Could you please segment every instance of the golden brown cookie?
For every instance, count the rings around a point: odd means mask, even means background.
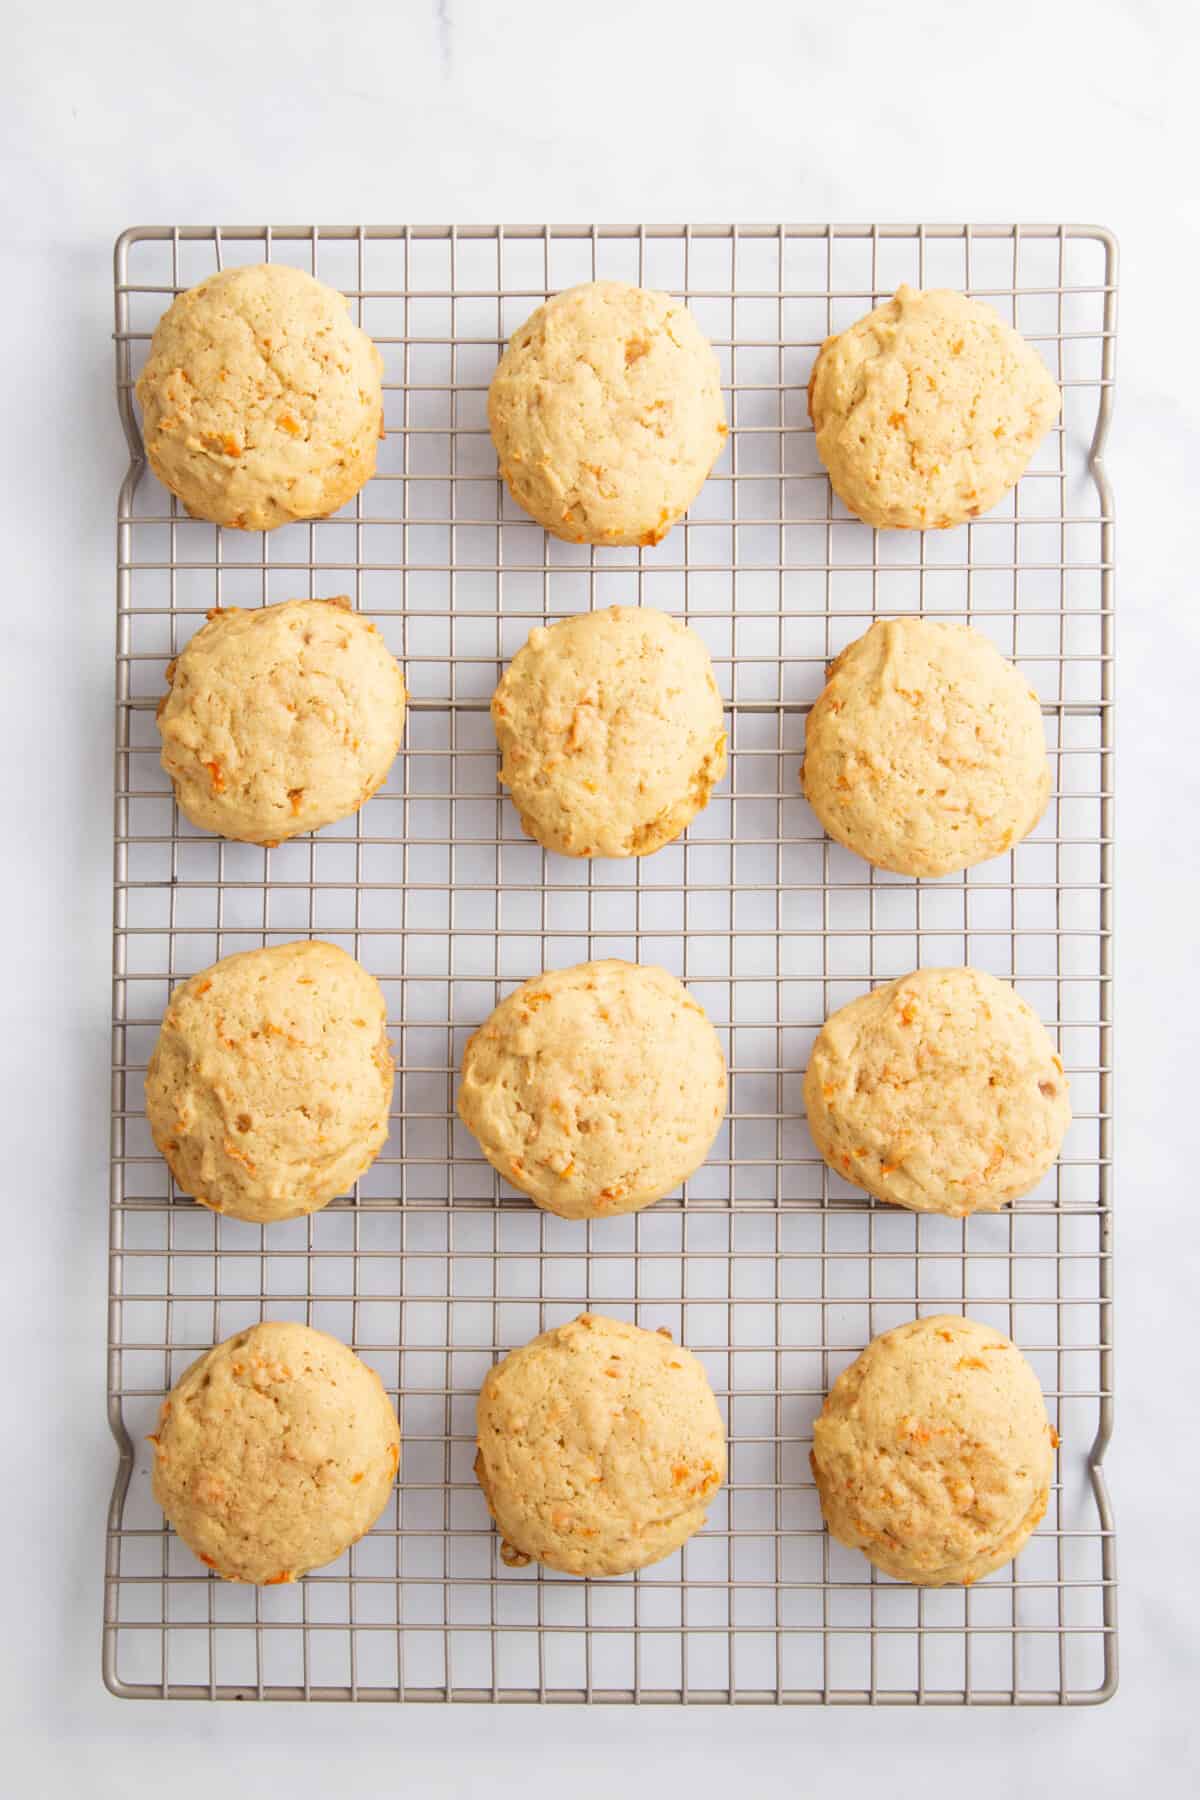
[[[813,1140],[829,1167],[879,1199],[917,1211],[961,1217],[977,1211],[995,1211],[1032,1189],[1055,1163],[1070,1122],[1069,1088],[1060,1058],[1036,1014],[1007,983],[972,968],[923,969],[875,989],[831,1014],[817,1037],[804,1081],[804,1099]]]
[[[725,1477],[725,1430],[706,1372],[697,1358],[663,1334],[588,1312],[510,1353],[486,1377],[477,1408],[478,1450],[474,1469],[503,1540],[500,1555],[514,1567],[533,1561],[574,1575],[607,1576],[632,1572],[669,1556],[704,1525],[707,1506]]]
[[[687,307],[670,295],[604,280],[575,287],[552,297],[514,333],[492,379],[488,401],[489,422],[502,474],[516,502],[550,533],[567,541],[614,545],[656,545],[688,508],[706,479],[727,437],[718,361]]]
[[[1028,835],[1043,814],[1053,786],[1039,701],[1023,675],[979,631],[912,616],[877,622],[830,665],[827,684],[808,717],[801,780],[805,795],[829,835],[878,867],[918,877],[939,877],[1003,854]]]
[[[213,1210],[262,1224],[310,1213],[349,1189],[373,1161],[387,1138],[394,1065],[386,1033],[386,1009],[379,983],[349,955],[329,942],[301,941],[231,955],[179,985],[171,996],[145,1080],[146,1115],[152,1134],[180,1189]]]
[[[501,780],[509,788],[525,832],[545,847],[567,855],[619,857],[649,854],[680,835],[725,773],[727,736],[721,699],[706,646],[686,625],[652,608],[613,608],[563,619],[548,628],[535,628],[507,669],[492,698],[491,712],[502,757]]]
[[[268,530],[286,522],[327,516],[355,495],[374,472],[378,439],[383,435],[382,359],[368,336],[351,321],[344,296],[299,270],[280,263],[228,268],[178,296],[159,322],[136,390],[143,414],[143,439],[151,469],[193,516],[245,530]]]
[[[369,1530],[387,1504],[399,1463],[400,1438],[396,1414],[378,1375],[337,1339],[295,1321],[271,1321],[246,1329],[207,1352],[190,1366],[163,1403],[154,1437],[153,1493],[173,1528],[199,1559],[225,1579],[268,1585],[286,1582],[334,1560]]]
[[[167,668],[168,689],[156,713],[164,768],[171,777],[179,809],[197,826],[230,839],[273,845],[356,812],[385,780],[402,739],[406,697],[402,672],[374,626],[341,597],[329,600],[295,600],[252,610],[218,609]]]
[[[1059,389],[1038,354],[988,306],[949,290],[914,290],[902,284],[895,297],[822,345],[808,388],[817,449],[835,491],[852,513],[873,526],[920,529],[953,527],[988,511],[1015,485],[1060,409]]]
[[[876,1338],[836,1381],[814,1426],[811,1460],[826,1525],[837,1541],[862,1551],[879,1569],[899,1580],[934,1586],[973,1582],[1015,1558],[1045,1512],[1053,1475],[1053,1455],[1058,1439],[1048,1419],[1038,1377],[1014,1344],[1000,1331],[971,1319],[945,1315],[916,1319]]]
[[[716,1033],[703,1010],[674,977],[661,968],[608,959],[536,976],[509,995],[467,1042],[458,1097],[458,1113],[494,1168],[542,1207],[563,1217],[590,1218],[636,1211],[671,1192],[699,1168],[718,1133],[727,1102],[725,1063]]]

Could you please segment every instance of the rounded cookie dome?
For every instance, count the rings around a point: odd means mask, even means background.
[[[808,716],[801,780],[804,793],[829,835],[876,866],[915,877],[938,877],[1005,853],[1029,834],[1045,810],[1052,784],[1039,700],[1022,674],[980,633],[960,625],[906,617],[876,623],[831,663],[826,686]]]
[[[270,845],[319,828],[358,810],[385,780],[402,741],[406,696],[402,672],[374,626],[341,598],[326,600],[296,600],[250,610],[216,610],[167,668],[168,690],[157,710],[163,766],[171,778],[178,806],[194,825],[230,839]]]
[[[612,545],[655,545],[694,501],[721,450],[727,434],[717,358],[686,306],[671,296],[615,281],[585,283],[553,296],[513,334],[489,386],[488,415],[501,473],[517,503],[550,533],[568,541]]]
[[[726,1071],[719,1040],[705,1013],[678,980],[660,968],[613,960],[583,964],[535,977],[507,996],[466,1044],[457,1110],[493,1167],[545,1209],[570,1218],[597,1217],[636,1211],[671,1192],[701,1166],[719,1130],[726,1106]]]
[[[501,1556],[512,1565],[534,1561],[571,1574],[602,1576],[629,1573],[668,1556],[704,1525],[707,1505],[725,1477],[725,1431],[707,1375],[698,1359],[665,1335],[587,1312],[512,1352],[487,1374],[477,1407],[478,1450],[474,1469],[503,1540]]]
[[[991,307],[949,290],[915,290],[902,285],[892,299],[823,344],[813,369],[808,396],[817,449],[835,491],[851,511],[872,526],[920,529],[953,527],[990,510],[1018,480],[1061,408],[1059,389],[1039,356]]]
[[[804,1100],[813,1141],[829,1166],[879,1199],[915,1210],[961,1217],[977,1211],[994,1211],[1031,1190],[1054,1164],[1070,1122],[1069,1086],[1060,1060],[1041,1021],[1010,985],[972,968],[922,969],[871,991],[833,1013],[818,1034],[804,1079]]]
[[[833,1536],[897,1579],[926,1585],[969,1584],[1013,1559],[1035,1528],[1047,1506],[1057,1442],[1036,1375],[1017,1347],[1000,1331],[971,1319],[947,1315],[916,1319],[876,1338],[836,1381],[814,1426],[811,1462],[827,1527]]]
[[[177,1533],[201,1560],[226,1579],[261,1584],[285,1582],[336,1559],[371,1527],[387,1503],[399,1463],[400,1438],[396,1415],[378,1375],[339,1340],[295,1321],[272,1321],[244,1330],[204,1354],[188,1368],[163,1404],[154,1438],[153,1494]]]
[[[696,633],[667,615],[650,608],[611,608],[567,618],[547,628],[536,628],[509,665],[492,698],[491,713],[502,758],[501,780],[508,787],[525,831],[544,847],[567,855],[619,857],[649,854],[676,838],[703,807],[726,769],[726,734],[722,702],[706,646]]]
[[[387,1138],[394,1065],[386,1033],[386,1008],[380,985],[356,960],[333,944],[303,940],[232,955],[185,981],[172,993],[145,1078],[146,1115],[155,1142],[181,1189],[212,1210],[262,1224],[310,1213],[349,1189],[372,1162]]]
[[[357,493],[374,472],[378,440],[383,433],[382,360],[370,338],[350,319],[346,297],[298,269],[276,263],[224,269],[177,297],[158,323],[136,390],[143,414],[143,438],[150,467],[192,516],[252,532],[333,513]]]

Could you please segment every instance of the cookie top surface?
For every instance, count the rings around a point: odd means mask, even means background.
[[[835,660],[807,722],[801,782],[806,796],[828,834],[878,867],[909,875],[935,878],[1007,852],[1033,829],[1046,807],[1052,784],[1040,703],[1024,676],[984,635],[964,626],[912,617],[877,622]]]
[[[378,631],[343,599],[295,600],[248,611],[230,607],[213,613],[167,670],[169,689],[157,709],[163,767],[171,777],[179,809],[199,828],[236,840],[272,845],[354,813],[385,780],[402,740],[406,696],[402,672]]]
[[[704,1368],[696,1357],[660,1333],[587,1312],[514,1351],[488,1373],[478,1401],[476,1473],[504,1542],[503,1557],[514,1564],[532,1560],[568,1573],[601,1577],[631,1572],[669,1556],[704,1524],[707,1505],[725,1477],[726,1457],[724,1426]]]
[[[507,997],[466,1044],[457,1111],[495,1169],[545,1209],[571,1219],[634,1212],[673,1191],[702,1164],[719,1130],[726,1106],[726,1071],[719,1040],[705,1013],[679,981],[661,968],[609,959],[536,976]]]
[[[835,491],[852,512],[873,526],[921,529],[955,526],[990,510],[1019,479],[1060,409],[1059,389],[1037,352],[988,306],[950,290],[915,290],[902,285],[892,299],[823,344],[810,379],[809,404],[819,454]]]
[[[814,1426],[812,1464],[828,1529],[840,1542],[863,1551],[879,1568],[898,1579],[930,1585],[970,1582],[1011,1561],[1037,1524],[1047,1506],[1056,1440],[1036,1375],[1015,1345],[999,1330],[956,1314],[915,1319],[876,1338],[836,1381]]]
[[[649,854],[678,836],[708,801],[712,788],[725,774],[727,737],[721,698],[706,645],[689,627],[652,608],[613,608],[563,619],[548,628],[536,628],[503,675],[490,707],[502,758],[501,779],[509,789],[525,831],[545,847],[567,855],[620,857]]]
[[[615,545],[655,545],[695,499],[723,446],[727,433],[717,357],[685,305],[668,294],[603,280],[574,287],[551,298],[514,333],[493,376],[488,399],[489,422],[502,474],[518,504],[551,534],[573,542]]]
[[[1010,985],[976,969],[925,968],[877,988],[831,1014],[817,1037],[803,1082],[810,1133],[826,1162],[849,1181],[882,1200],[914,1210],[961,1217],[977,1211],[994,1211],[1033,1188],[1054,1164],[1070,1122],[1069,1085],[1054,1046],[1036,1014]]]
[[[377,1373],[337,1339],[297,1322],[261,1322],[211,1349],[188,1368],[162,1406],[154,1439],[153,1494],[177,1533],[201,1560],[225,1578],[260,1584],[284,1582],[335,1559],[372,1526],[388,1501],[399,1462],[400,1438],[396,1414]]]
[[[378,440],[382,431],[382,360],[374,344],[351,319],[345,297],[296,268],[270,264],[226,269],[178,296],[160,320],[136,389],[143,415],[143,437],[150,467],[193,516],[246,530],[267,530],[289,521],[327,516],[357,493],[374,471]]]
[[[342,949],[322,941],[301,941],[231,955],[179,985],[171,996],[145,1079],[146,1114],[154,1139],[182,1190],[213,1210],[260,1223],[306,1215],[349,1189],[386,1142],[394,1071],[382,992],[376,979]]]

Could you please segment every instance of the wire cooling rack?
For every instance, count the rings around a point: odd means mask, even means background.
[[[1116,1685],[1114,1538],[1101,1465],[1111,1425],[1110,1036],[1113,520],[1102,464],[1115,361],[1116,244],[1090,226],[720,226],[131,229],[116,245],[116,379],[131,463],[119,499],[109,1406],[121,1458],[108,1521],[103,1667],[121,1696],[479,1701],[1072,1703],[1106,1699]],[[172,984],[224,954],[311,933],[342,943],[382,980],[399,1059],[390,1142],[353,1195],[313,1217],[261,1228],[211,1214],[174,1191],[143,1117],[143,1073]],[[454,1080],[465,1038],[505,991],[543,967],[609,955],[660,962],[685,980],[721,1030],[732,1076],[728,1123],[684,1197],[595,1225],[561,1221],[502,1188],[453,1117]],[[629,1579],[590,1582],[504,1566],[472,1471],[474,1396],[494,1358],[586,1306],[670,1330],[704,1358],[730,1429],[730,1477],[702,1532],[676,1557]],[[224,264],[293,261],[343,290],[385,357],[386,427],[377,476],[336,518],[252,536],[189,520],[146,471],[131,390],[153,326],[173,294]],[[1008,1213],[959,1222],[876,1205],[827,1170],[805,1130],[800,1077],[824,1016],[868,986],[918,966],[967,962],[1014,980],[1055,1034],[1071,1078],[1074,1121],[1057,1169]],[[1017,1563],[964,1592],[891,1583],[825,1536],[808,1465],[812,1420],[831,1381],[873,1335],[920,1312],[964,1309],[1009,1331],[1036,1366],[1063,1443],[1048,1515]],[[919,883],[877,872],[824,838],[797,789],[805,717],[829,658],[881,613],[968,619],[1017,660],[1041,696],[1056,780],[1048,814],[1028,842],[962,877]],[[348,1340],[380,1373],[399,1405],[404,1447],[399,1488],[375,1529],[339,1562],[293,1586],[261,1590],[219,1582],[167,1530],[151,1496],[146,1442],[161,1396],[198,1352],[263,1316],[303,1319]],[[551,541],[501,491],[486,427],[485,392],[503,339],[550,291],[600,275],[681,292],[716,346],[730,403],[731,444],[688,517],[657,549],[590,549]],[[412,699],[405,747],[386,785],[357,818],[269,851],[197,834],[174,811],[153,721],[166,666],[211,608],[344,593],[371,616],[404,665]],[[686,618],[709,644],[728,709],[732,773],[682,841],[642,861],[570,862],[527,842],[498,787],[488,697],[533,624],[610,602],[652,604]],[[1063,386],[1063,416],[1010,500],[964,530],[875,534],[834,502],[815,453],[804,393],[817,346],[906,281],[963,288],[996,306],[1037,345]]]

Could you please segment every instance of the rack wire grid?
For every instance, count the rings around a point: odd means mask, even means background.
[[[1101,1467],[1112,1415],[1110,1270],[1113,512],[1102,464],[1115,358],[1116,243],[1091,226],[713,226],[130,229],[116,245],[116,380],[131,462],[119,497],[109,1407],[121,1458],[109,1514],[103,1656],[106,1684],[124,1697],[460,1701],[1077,1703],[1107,1699],[1116,1683],[1114,1530]],[[353,1194],[314,1216],[262,1228],[210,1213],[174,1191],[144,1121],[143,1073],[172,984],[229,952],[312,934],[343,944],[382,981],[399,1058],[391,1138]],[[730,1115],[707,1163],[678,1196],[635,1216],[584,1224],[552,1217],[502,1186],[454,1117],[455,1074],[466,1037],[506,991],[543,967],[608,956],[655,961],[684,979],[720,1029],[731,1073]],[[475,1395],[493,1359],[586,1306],[671,1331],[706,1363],[730,1431],[730,1475],[703,1531],[673,1558],[630,1578],[592,1582],[504,1566],[472,1469]],[[385,358],[386,433],[375,478],[338,516],[256,536],[190,520],[147,473],[131,391],[154,324],[174,294],[221,266],[267,259],[297,263],[343,291]],[[1014,981],[1055,1034],[1071,1079],[1074,1121],[1056,1170],[1006,1213],[958,1221],[877,1205],[826,1169],[806,1130],[800,1080],[813,1037],[830,1010],[911,967],[968,962]],[[1062,1442],[1048,1515],[1016,1563],[969,1589],[924,1590],[889,1581],[825,1534],[808,1464],[812,1421],[832,1380],[873,1336],[912,1315],[964,1309],[1012,1334],[1038,1370]],[[797,790],[805,716],[830,658],[878,616],[913,612],[971,622],[1020,665],[1041,697],[1056,781],[1046,817],[1026,843],[960,877],[921,883],[875,871],[824,837]],[[293,1585],[261,1590],[216,1580],[167,1529],[151,1497],[146,1443],[161,1397],[199,1351],[264,1316],[301,1319],[341,1336],[379,1371],[399,1407],[404,1446],[398,1489],[375,1529],[337,1563]],[[728,448],[685,520],[655,549],[590,549],[552,541],[502,491],[486,426],[486,389],[504,339],[548,293],[593,276],[627,279],[683,294],[720,356],[732,430]],[[175,812],[153,723],[166,665],[211,608],[344,593],[371,616],[403,664],[412,698],[405,746],[386,784],[357,817],[269,851],[198,834]],[[500,790],[487,702],[502,668],[535,624],[611,602],[652,604],[684,618],[708,643],[727,705],[732,774],[682,840],[642,860],[572,862],[527,841]],[[807,420],[805,388],[817,346],[904,282],[961,288],[995,306],[1036,344],[1063,387],[1063,414],[1013,495],[984,518],[947,533],[872,532],[832,499]]]

